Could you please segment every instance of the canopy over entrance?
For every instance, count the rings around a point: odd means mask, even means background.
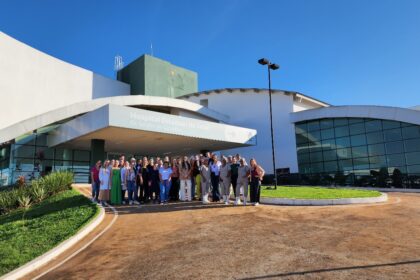
[[[108,104],[59,126],[48,137],[48,146],[59,146],[83,149],[89,149],[92,140],[97,139],[105,140],[105,152],[122,152],[135,154],[156,155],[172,155],[196,153],[202,150],[221,150],[244,146],[256,145],[256,130],[214,122],[184,117],[118,105]]]

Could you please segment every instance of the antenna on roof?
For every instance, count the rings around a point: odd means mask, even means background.
[[[151,49],[151,56],[153,56],[153,48],[152,41],[150,45]]]
[[[124,63],[122,57],[123,56],[117,55],[116,55],[114,59],[114,70],[116,73],[116,77],[118,72],[118,71],[122,69],[124,67]]]

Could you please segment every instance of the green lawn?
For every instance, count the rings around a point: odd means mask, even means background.
[[[381,193],[377,191],[365,190],[346,189],[338,188],[314,187],[299,187],[301,186],[294,187],[278,186],[276,190],[270,190],[263,187],[261,191],[261,196],[268,197],[288,198],[301,199],[327,199],[350,198],[375,197],[381,196]]]
[[[25,214],[25,222],[22,221],[22,209],[17,210],[7,215],[0,216],[0,276],[24,264],[41,255],[73,235],[84,225],[99,213],[99,208],[88,199],[76,191],[71,189],[57,194],[36,205],[32,206]]]

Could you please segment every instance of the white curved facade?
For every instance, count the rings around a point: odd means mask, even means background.
[[[180,97],[182,99],[200,104],[205,104],[210,109],[220,112],[229,116],[231,124],[235,125],[248,127],[257,130],[257,144],[254,146],[233,149],[221,152],[224,154],[234,154],[239,153],[247,159],[256,158],[265,169],[268,174],[273,173],[272,162],[271,137],[269,109],[269,101],[268,90],[264,89],[254,89],[223,89],[207,91]],[[296,152],[296,145],[294,131],[294,124],[290,122],[289,115],[291,113],[308,109],[329,106],[329,104],[325,103],[298,93],[277,90],[273,90],[272,98],[273,114],[273,124],[276,158],[276,168],[289,168],[292,173],[298,172]]]
[[[352,105],[350,106],[335,106],[313,109],[294,113],[290,115],[290,119],[293,123],[315,119],[330,118],[367,118],[397,121],[419,125],[420,125],[420,110],[395,107],[363,105]]]
[[[91,100],[95,98],[126,95],[130,95],[130,85],[101,76],[90,71],[60,60],[37,50],[12,38],[4,33],[0,32],[0,98],[7,101],[7,106],[2,106],[0,113],[0,129],[4,128],[35,116],[79,102]]]

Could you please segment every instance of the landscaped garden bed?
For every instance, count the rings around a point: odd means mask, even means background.
[[[0,218],[0,276],[15,269],[48,251],[72,236],[99,213],[99,208],[83,195],[70,188],[73,179],[72,175],[60,173],[54,173],[30,185],[18,186],[9,190],[0,192],[2,214]]]
[[[332,199],[355,198],[378,197],[382,194],[380,192],[372,190],[364,190],[341,188],[312,187],[304,186],[279,186],[274,190],[263,187],[261,191],[261,196],[266,197],[279,198],[302,199]]]

